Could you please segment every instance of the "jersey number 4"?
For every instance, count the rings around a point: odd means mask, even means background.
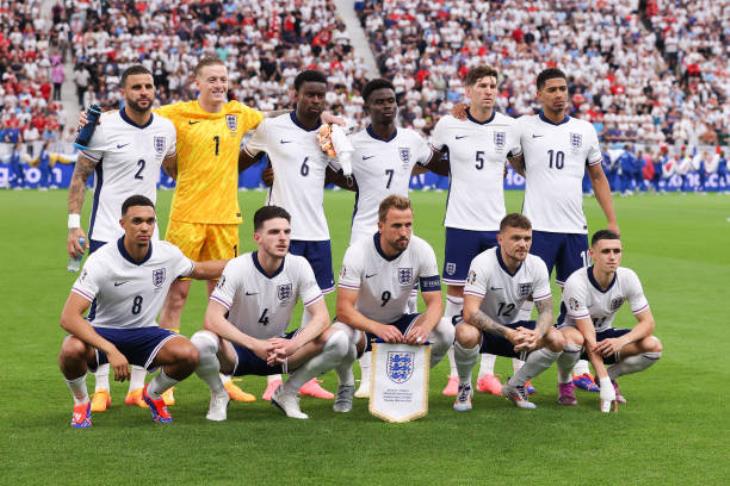
[[[267,326],[269,323],[268,308],[265,308],[262,313],[258,321],[258,322],[264,326]]]

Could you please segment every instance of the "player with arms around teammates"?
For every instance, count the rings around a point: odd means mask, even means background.
[[[239,256],[228,263],[216,288],[211,295],[205,319],[205,330],[196,333],[191,340],[200,352],[200,364],[196,372],[208,385],[212,393],[207,418],[214,421],[226,421],[228,397],[219,375],[220,370],[235,375],[264,375],[290,373],[289,379],[274,392],[271,402],[289,417],[299,419],[309,418],[299,408],[298,391],[304,383],[321,374],[340,365],[349,348],[348,333],[329,328],[329,316],[325,302],[311,266],[304,257],[288,254],[291,232],[290,217],[287,211],[277,206],[264,206],[254,214],[254,238],[258,247],[257,251]],[[308,324],[292,333],[285,334],[291,319],[294,306],[301,298],[305,313],[309,314]]]
[[[327,78],[321,71],[307,70],[298,74],[294,81],[296,108],[292,111],[263,121],[240,154],[241,166],[250,166],[263,152],[269,157],[274,173],[273,184],[269,191],[267,204],[280,206],[292,215],[290,253],[304,257],[313,269],[319,286],[326,295],[334,290],[330,235],[324,209],[324,193],[325,177],[339,168],[336,161],[328,159],[322,150],[318,138],[318,131],[322,125],[327,89]],[[304,384],[300,393],[318,398],[330,399],[335,397],[314,380]],[[270,374],[263,398],[268,400],[281,382],[280,375]],[[308,313],[302,316],[302,327],[307,325]]]
[[[151,111],[155,95],[155,89],[152,74],[142,65],[133,65],[124,71],[121,77],[121,90],[125,105],[123,109],[103,114],[86,149],[79,154],[71,181],[68,199],[68,227],[67,250],[70,256],[79,257],[87,247],[92,254],[107,243],[116,241],[123,232],[119,225],[119,209],[128,197],[135,194],[140,194],[155,202],[161,164],[172,165],[176,158],[176,132],[172,122],[162,117],[153,115]],[[93,412],[104,412],[111,403],[108,364],[101,364],[96,371],[96,388],[91,407]],[[82,247],[79,243],[79,238],[87,236],[81,226],[80,219],[87,178],[95,173],[95,183],[90,221],[88,231],[88,243]],[[141,397],[145,374],[144,369],[132,365],[129,391],[124,403],[146,407]],[[153,234],[156,239],[159,231],[155,225]]]
[[[195,263],[187,258],[173,245],[164,241],[151,241],[157,224],[153,201],[141,195],[134,195],[122,202],[120,224],[124,231],[123,236],[100,248],[88,258],[65,303],[61,317],[61,327],[69,333],[62,344],[59,360],[60,367],[74,400],[74,410],[71,425],[75,428],[87,428],[91,426],[91,406],[85,382],[87,369],[93,369],[104,363],[110,363],[117,380],[123,381],[129,377],[129,363],[150,370],[160,367],[160,371],[143,390],[142,394],[155,422],[166,423],[173,421],[161,396],[166,390],[191,374],[198,364],[198,353],[194,346],[186,339],[158,326],[155,320],[172,282],[180,276],[202,279],[218,278],[222,271],[226,261]],[[84,313],[91,308],[89,315],[84,319]]]
[[[405,343],[414,345],[431,341],[431,367],[435,366],[444,356],[453,342],[454,329],[451,323],[442,318],[442,306],[440,280],[434,251],[426,241],[412,234],[413,214],[410,199],[397,195],[390,195],[380,203],[378,230],[369,240],[360,240],[347,249],[341,268],[336,309],[337,321],[332,327],[348,331],[350,347],[342,366],[338,367],[339,386],[333,410],[344,413],[351,411],[355,385],[352,365],[356,356],[356,345],[360,352],[370,347],[371,338],[379,338],[388,343]],[[420,284],[422,298],[427,306],[423,314],[404,312],[413,287]]]
[[[580,345],[553,327],[552,298],[546,265],[539,257],[529,254],[532,237],[531,223],[524,215],[513,213],[501,219],[497,246],[481,253],[472,261],[464,290],[464,321],[456,325],[455,357],[459,375],[459,390],[454,406],[455,411],[464,412],[472,409],[471,371],[481,350],[494,355],[514,358],[521,356],[526,362],[501,389],[502,394],[522,409],[535,409],[535,405],[528,401],[525,386],[527,381],[540,374],[557,361],[558,367],[570,373],[579,357]],[[528,299],[533,299],[538,310],[537,321],[519,320],[520,306]]]
[[[515,120],[494,110],[498,91],[499,73],[489,66],[477,66],[470,70],[465,79],[466,95],[471,100],[463,119],[448,115],[440,119],[434,129],[432,140],[434,147],[443,153],[444,159],[448,161],[450,180],[444,224],[446,228],[443,280],[447,285],[447,297],[445,315],[455,326],[462,320],[464,296],[464,287],[471,262],[480,253],[497,245],[497,238],[500,222],[506,214],[503,186],[505,163],[512,153],[520,153],[519,139],[515,137],[513,128]],[[483,354],[477,384],[478,391],[501,395],[501,384],[494,374],[495,355]],[[447,396],[456,396],[459,381],[452,349],[448,355],[451,369],[449,380],[443,394]],[[514,359],[515,372],[523,362]]]
[[[602,156],[596,130],[589,122],[568,116],[568,89],[566,74],[555,67],[541,71],[537,78],[537,98],[542,108],[539,114],[520,117],[514,126],[519,138],[523,157],[511,159],[513,167],[526,178],[523,212],[533,224],[533,240],[531,252],[543,259],[550,274],[556,268],[556,282],[561,288],[572,273],[588,264],[587,222],[583,210],[582,180],[587,169],[595,196],[605,215],[609,229],[618,232],[610,187],[602,168]],[[582,388],[597,391],[586,362],[582,360],[577,367],[577,384]],[[532,308],[527,301],[522,317]],[[562,322],[565,309],[561,309],[558,323]]]
[[[613,389],[618,403],[627,403],[621,394],[616,380],[619,376],[642,371],[656,363],[661,357],[663,348],[659,339],[653,335],[655,328],[655,321],[637,274],[633,270],[621,266],[623,247],[618,234],[611,230],[599,230],[592,236],[590,252],[593,265],[576,271],[566,281],[562,299],[567,309],[567,317],[560,330],[583,343],[601,381],[601,395],[604,396],[604,387]],[[626,301],[629,305],[638,323],[632,328],[613,328],[613,322],[619,309]],[[565,405],[577,405],[572,384],[567,384],[561,391],[561,403]],[[606,371],[603,363],[610,365]]]

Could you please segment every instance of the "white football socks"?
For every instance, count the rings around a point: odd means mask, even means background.
[[[335,331],[326,342],[321,353],[314,356],[290,374],[289,378],[283,386],[286,392],[296,394],[301,386],[313,378],[340,365],[350,349],[348,335],[342,331]]]
[[[462,321],[463,303],[463,298],[455,296],[447,296],[445,308],[444,318],[454,326]],[[450,348],[447,354],[450,368],[450,372],[449,376],[452,377],[458,376],[458,373],[453,348]]]
[[[191,341],[199,353],[199,364],[195,372],[209,387],[213,394],[222,394],[226,392],[221,378],[220,369],[220,363],[217,356],[218,348],[218,340],[213,334],[208,331],[201,331],[196,333],[191,337]]]
[[[558,378],[558,383],[562,384],[566,384],[571,382],[574,367],[579,359],[582,347],[573,343],[569,343],[564,346],[563,352],[557,360]]]
[[[83,404],[89,401],[89,397],[87,388],[86,383],[86,374],[85,374],[75,379],[70,380],[68,379],[64,379],[73,397],[75,405]]]
[[[472,348],[464,348],[457,340],[453,346],[455,359],[458,371],[459,380],[461,385],[471,384],[472,370],[478,358],[480,345],[478,345]]]
[[[579,376],[585,374],[590,374],[591,372],[590,371],[589,364],[587,360],[579,360],[576,364],[573,370],[573,374]]]
[[[151,399],[156,400],[161,398],[162,393],[175,385],[180,381],[170,377],[161,369],[159,373],[151,380],[147,388],[147,393]]]
[[[520,369],[509,381],[510,386],[524,386],[524,384],[550,367],[560,356],[560,352],[556,352],[546,348],[541,348],[529,354],[524,364]]]
[[[110,371],[110,365],[107,363],[98,365],[96,372],[94,373],[95,379],[95,391],[98,392],[102,390],[110,391],[109,375]]]
[[[145,384],[145,380],[147,373],[146,369],[142,367],[135,365],[130,365],[130,376],[129,387],[128,391],[131,392],[135,390],[143,388]]]
[[[646,352],[641,354],[625,358],[608,368],[608,372],[611,379],[614,380],[619,376],[638,372],[642,371],[656,363],[662,357],[662,352]]]
[[[496,355],[488,354],[481,354],[480,368],[478,376],[480,378],[486,375],[494,375],[494,370],[496,358]]]

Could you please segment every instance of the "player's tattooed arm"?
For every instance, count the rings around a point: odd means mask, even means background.
[[[176,181],[177,175],[177,156],[175,153],[174,155],[168,156],[163,160],[162,165],[164,172],[170,177]]]
[[[68,203],[68,210],[69,214],[80,214],[83,204],[86,185],[88,178],[94,170],[95,165],[94,162],[80,154],[76,163],[69,188]]]
[[[553,304],[552,297],[548,297],[548,298],[537,301],[534,303],[538,313],[536,324],[536,330],[539,336],[541,337],[546,335],[553,323]]]
[[[465,321],[484,332],[504,337],[511,341],[510,336],[515,331],[493,320],[480,310],[478,309],[469,315],[465,312]]]
[[[525,155],[521,154],[517,156],[509,156],[508,159],[510,164],[517,173],[524,177],[525,175],[525,169],[524,156]]]

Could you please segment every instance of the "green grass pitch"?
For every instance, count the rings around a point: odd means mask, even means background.
[[[0,484],[116,484],[143,483],[334,484],[411,484],[562,483],[581,484],[686,483],[727,484],[730,473],[729,367],[728,286],[730,279],[730,198],[720,195],[650,196],[617,199],[615,203],[625,243],[625,265],[634,268],[641,278],[657,322],[656,333],[665,343],[664,358],[647,372],[621,379],[622,389],[629,402],[617,415],[600,415],[597,395],[578,392],[579,407],[565,409],[556,404],[555,368],[537,379],[536,411],[520,411],[503,399],[477,394],[472,413],[458,414],[451,410],[452,400],[439,395],[448,371],[445,362],[432,371],[429,415],[411,424],[389,425],[370,416],[364,400],[356,400],[352,414],[334,415],[330,402],[304,398],[301,407],[312,418],[303,422],[287,419],[266,402],[230,405],[228,422],[217,424],[205,421],[209,393],[195,375],[178,386],[176,394],[178,404],[171,410],[176,422],[169,426],[153,425],[147,411],[122,405],[126,384],[113,384],[113,406],[107,413],[94,415],[94,428],[82,432],[69,427],[72,403],[55,360],[63,334],[58,324],[61,308],[75,277],[65,271],[66,192],[0,192],[2,247],[0,377]],[[415,193],[415,232],[432,243],[440,260],[443,256],[444,193]],[[348,240],[353,193],[327,192],[326,208],[332,234],[336,272]],[[195,284],[184,314],[183,333],[188,336],[201,327],[206,300],[202,283]],[[252,249],[251,214],[265,200],[261,192],[241,192],[240,199],[246,220],[241,227],[242,248]],[[584,202],[592,231],[600,227],[604,220],[593,198]],[[245,377],[239,384],[259,397],[265,385],[264,377]],[[160,224],[166,224],[171,192],[160,192]],[[508,210],[519,209],[521,193],[508,193]],[[498,374],[509,377],[510,361],[498,359]],[[325,386],[334,390],[337,380],[332,372],[324,376]],[[616,323],[634,322],[630,314],[624,310]],[[334,294],[327,299],[331,313],[334,308]]]

